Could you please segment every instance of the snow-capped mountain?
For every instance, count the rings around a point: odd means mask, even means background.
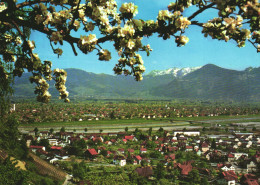
[[[171,68],[166,70],[154,70],[147,74],[147,75],[154,76],[169,75],[169,74],[174,76],[175,77],[181,77],[185,76],[190,73],[201,68],[202,67],[193,67],[179,68],[173,67],[175,68]]]

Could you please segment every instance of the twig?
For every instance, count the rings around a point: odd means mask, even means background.
[[[32,50],[29,45],[26,39],[26,37],[22,32],[17,24],[14,20],[11,20],[12,23],[15,27],[21,36],[24,42],[27,46],[29,48],[29,52],[30,56],[34,58],[34,56]]]
[[[73,42],[69,42],[72,48],[74,55],[77,56],[78,54],[77,53]]]
[[[247,40],[257,49],[258,49],[254,42],[251,40]]]
[[[69,35],[73,27],[73,25],[76,19],[76,16],[75,15],[77,11],[78,13],[79,7],[81,0],[78,2],[78,3],[76,11],[73,13],[73,17],[71,25],[69,27],[68,33]]]
[[[206,6],[205,6],[197,11],[188,18],[190,20],[196,17],[196,16],[204,11],[209,8],[213,7],[215,4],[216,3],[212,3],[210,4]]]

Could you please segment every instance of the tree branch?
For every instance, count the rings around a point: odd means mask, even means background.
[[[215,4],[216,3],[212,3],[210,4],[206,6],[205,6],[197,11],[188,18],[190,20],[196,17],[196,16],[204,11],[209,8],[213,7]]]
[[[75,43],[70,42],[70,44],[74,53],[75,56],[79,55],[78,54],[76,51],[74,44]]]
[[[257,49],[258,49],[254,42],[251,40],[247,40]]]
[[[31,57],[34,57],[33,54],[32,50],[27,42],[25,35],[24,35],[17,24],[14,20],[11,20],[12,23],[15,27],[21,36],[24,42],[27,46],[29,50],[29,53]]]
[[[68,32],[69,35],[73,27],[75,21],[76,19],[76,15],[75,17],[76,12],[78,12],[81,1],[82,0],[79,0],[76,11],[73,13],[73,18],[71,22],[71,26],[70,24]]]

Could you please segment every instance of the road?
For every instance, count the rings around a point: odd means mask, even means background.
[[[67,174],[66,178],[63,184],[63,185],[67,185],[72,184],[70,181],[72,177],[71,176]]]

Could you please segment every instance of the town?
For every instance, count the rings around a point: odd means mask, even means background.
[[[146,130],[136,128],[132,133],[126,127],[124,132],[102,133],[89,133],[87,129],[83,133],[75,132],[66,132],[66,128],[63,126],[59,132],[55,132],[51,129],[47,131],[39,131],[37,128],[23,135],[29,149],[35,155],[69,174],[71,178],[70,182],[76,184],[109,184],[105,182],[112,184],[180,184],[249,184],[258,184],[260,160],[260,137],[259,132],[254,131],[250,132],[236,132],[232,130],[213,131],[209,128],[204,128],[200,130],[164,130],[162,127],[156,131],[151,127]]]

